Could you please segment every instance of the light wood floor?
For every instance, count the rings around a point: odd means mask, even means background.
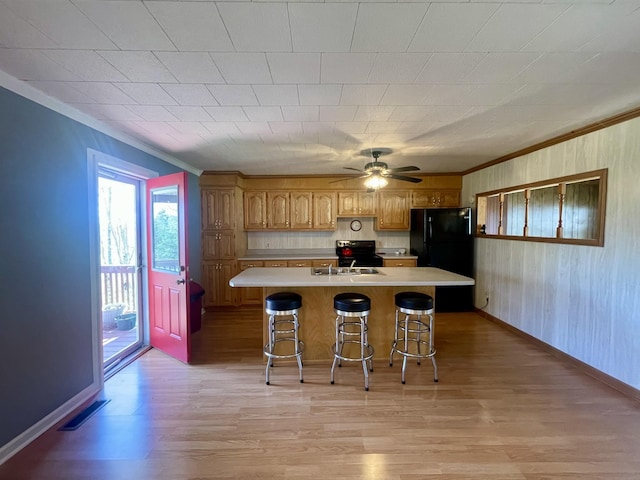
[[[265,386],[261,348],[261,311],[255,310],[240,314],[208,314],[194,340],[196,363],[189,367],[153,350],[107,381],[104,396],[112,400],[76,432],[49,431],[0,468],[0,479],[93,480],[152,479],[156,480],[253,479],[489,479],[493,480],[594,479],[640,479],[640,404],[562,363],[521,338],[474,314],[440,314],[437,319],[436,338],[440,383],[433,384],[431,363],[409,364],[406,385],[400,384],[400,361],[388,366],[388,352],[377,352],[370,392],[364,392],[361,366],[350,363],[337,371],[335,386],[329,383],[329,361],[305,365],[305,384],[299,384],[295,366],[274,367],[271,386]]]

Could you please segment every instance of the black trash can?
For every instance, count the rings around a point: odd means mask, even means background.
[[[190,293],[190,306],[189,304],[190,312],[190,333],[195,333],[201,329],[202,317],[202,297],[204,296],[205,292],[201,285],[194,281],[190,281],[189,285]]]

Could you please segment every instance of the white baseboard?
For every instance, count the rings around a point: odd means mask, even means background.
[[[96,382],[85,389],[46,416],[9,442],[0,448],[0,464],[2,464],[41,435],[74,411],[100,392],[100,385]]]

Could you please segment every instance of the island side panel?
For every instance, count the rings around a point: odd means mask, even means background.
[[[388,358],[394,334],[395,318],[395,294],[404,291],[413,291],[427,294],[433,297],[435,302],[435,286],[371,286],[359,287],[349,286],[317,287],[266,287],[262,289],[264,297],[274,293],[287,291],[300,294],[302,298],[302,307],[299,312],[300,330],[300,337],[305,344],[304,361],[325,361],[329,362],[333,359],[332,346],[335,342],[335,321],[336,315],[332,305],[335,294],[349,292],[365,294],[371,299],[371,310],[368,322],[369,328],[369,342],[375,349],[374,360]],[[268,316],[264,312],[263,327],[263,337],[266,344],[268,336],[267,322]]]

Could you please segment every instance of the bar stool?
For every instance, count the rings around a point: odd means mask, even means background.
[[[434,370],[434,382],[438,382],[437,364],[435,359],[434,332],[433,300],[431,296],[416,292],[400,292],[395,295],[396,312],[395,317],[395,338],[391,347],[390,360],[390,366],[393,366],[393,354],[397,353],[403,356],[402,373],[402,383],[405,384],[405,376],[407,357],[416,358],[419,366],[422,358],[431,358]],[[400,313],[406,314],[404,320],[399,320]],[[428,321],[423,321],[423,316],[428,316]]]
[[[371,304],[369,297],[358,293],[342,293],[334,296],[334,309],[337,315],[335,322],[336,341],[332,347],[334,358],[331,370],[331,384],[334,384],[334,372],[336,364],[342,367],[342,361],[357,361],[362,363],[365,381],[365,390],[369,391],[369,371],[373,371],[372,360],[374,353],[373,346],[368,344],[368,327],[367,322]],[[344,352],[344,344],[355,344],[359,346],[358,352]]]
[[[287,292],[280,292],[269,295],[266,299],[266,306],[265,311],[269,315],[268,322],[268,342],[265,346],[263,352],[267,356],[266,377],[266,384],[270,385],[270,368],[273,367],[273,359],[277,358],[279,359],[296,358],[299,369],[299,375],[300,383],[303,383],[302,356],[304,348],[304,344],[299,338],[299,329],[298,312],[302,305],[302,300],[299,294]],[[282,342],[293,342],[293,352],[277,352],[277,345]]]

